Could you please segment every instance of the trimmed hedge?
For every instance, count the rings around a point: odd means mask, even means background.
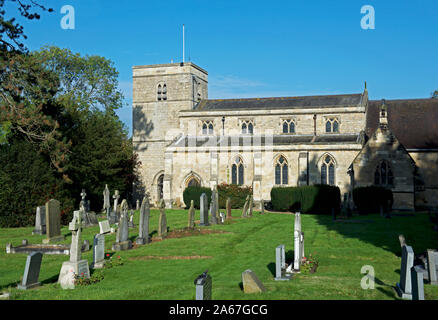
[[[211,200],[212,191],[210,188],[197,186],[188,186],[183,192],[183,199],[187,209],[188,208],[190,207],[191,200],[194,200],[194,206],[196,209],[200,209],[200,196],[204,193],[205,193],[207,197],[208,205],[209,207]]]
[[[271,190],[271,200],[274,211],[301,211],[302,213],[321,214],[331,214],[333,207],[338,215],[340,211],[341,199],[340,190],[338,186],[322,185],[313,185],[311,186],[287,187],[273,187]]]
[[[219,196],[219,206],[222,210],[226,208],[226,201],[229,196],[231,203],[231,208],[234,209],[243,208],[246,199],[248,195],[252,195],[252,187],[241,186],[237,185],[223,183],[217,186]]]
[[[359,212],[359,214],[378,213],[380,212],[380,207],[382,206],[385,213],[389,212],[391,210],[393,203],[393,195],[392,190],[380,186],[370,185],[372,186],[360,187],[354,188],[353,193],[353,200],[355,205]]]

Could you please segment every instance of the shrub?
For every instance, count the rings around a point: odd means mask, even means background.
[[[302,213],[323,214],[331,214],[333,208],[336,214],[338,214],[340,210],[341,199],[339,187],[327,185],[313,185],[311,186],[287,187],[273,187],[271,190],[271,200],[274,210],[281,211],[296,211],[300,210]]]
[[[191,200],[194,200],[194,206],[196,209],[200,209],[200,196],[204,193],[206,194],[207,198],[208,205],[210,204],[212,191],[210,188],[197,186],[189,186],[184,190],[183,195],[183,199],[187,209],[188,208],[190,207]]]
[[[241,186],[230,184],[223,183],[217,186],[219,197],[219,207],[225,210],[226,206],[226,202],[227,198],[230,198],[231,204],[231,208],[234,209],[243,208],[246,199],[248,195],[252,195],[252,187]]]
[[[380,207],[382,207],[384,212],[388,212],[391,210],[393,203],[393,195],[392,190],[379,186],[371,185],[373,186],[360,187],[354,188],[353,193],[353,199],[354,203],[360,214],[376,213],[380,212]]]

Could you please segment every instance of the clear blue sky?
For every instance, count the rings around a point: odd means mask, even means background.
[[[178,62],[182,61],[182,23],[186,28],[186,58],[209,72],[209,98],[262,97],[354,93],[362,92],[366,80],[371,99],[424,98],[430,97],[431,92],[438,89],[438,0],[360,0],[312,1],[298,0],[276,1],[224,1],[204,0],[168,1],[132,0],[128,1],[98,0],[50,0],[40,2],[54,9],[54,13],[43,13],[40,21],[23,23],[29,39],[25,43],[33,51],[46,44],[66,47],[81,54],[100,55],[112,60],[120,74],[119,81],[126,98],[127,106],[117,112],[131,132],[132,66],[161,63]],[[75,30],[63,30],[59,24],[64,15],[60,13],[62,5],[72,5],[75,9]],[[375,30],[361,29],[361,8],[365,5],[372,5],[375,10]]]

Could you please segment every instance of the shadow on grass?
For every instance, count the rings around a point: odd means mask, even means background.
[[[377,287],[377,290],[381,292],[387,296],[391,298],[396,298],[397,294],[396,295],[396,290],[395,286],[389,285],[385,283],[381,280],[376,277],[374,279],[375,283],[384,287]]]
[[[243,291],[244,290],[243,287],[243,282],[239,282],[238,287],[239,285],[240,290]]]

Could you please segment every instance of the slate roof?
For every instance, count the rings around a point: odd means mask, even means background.
[[[264,146],[266,141],[266,136],[254,135],[242,135],[238,136],[185,136],[171,144],[170,147],[206,147],[237,146],[237,140],[239,146],[254,145],[260,145]],[[312,135],[274,135],[269,138],[268,143],[272,142],[274,146],[283,145],[306,144],[312,145],[315,144],[344,144],[357,143],[358,138],[358,134],[328,134],[326,135],[320,135],[315,137]]]
[[[406,149],[438,149],[438,99],[430,99],[388,100],[386,100],[387,111],[388,115],[388,124],[389,128]],[[375,101],[370,100],[368,106],[366,117],[366,133],[369,138],[378,127],[379,119],[379,111],[382,103],[381,100]]]
[[[194,109],[196,111],[232,110],[273,109],[287,109],[311,107],[325,107],[359,105],[362,99],[362,94],[345,94],[343,95],[333,95],[311,96],[287,97],[259,98],[233,99],[203,100],[196,105]]]

